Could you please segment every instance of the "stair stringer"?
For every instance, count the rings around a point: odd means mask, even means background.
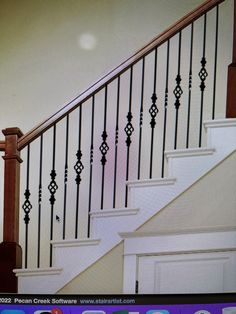
[[[105,210],[101,213],[95,212],[91,213],[92,227],[92,237],[101,239],[92,248],[85,243],[92,240],[87,239],[83,240],[83,245],[73,245],[71,240],[69,245],[64,241],[58,242],[53,244],[53,269],[60,269],[61,271],[56,273],[55,271],[50,275],[47,269],[47,280],[45,281],[45,275],[35,270],[33,276],[26,275],[27,270],[16,270],[19,280],[19,293],[55,293],[83,271],[94,263],[122,240],[118,233],[123,232],[130,232],[134,231],[164,207],[188,188],[201,177],[203,176],[236,149],[236,119],[223,120],[211,121],[205,123],[207,134],[207,142],[211,144],[211,148],[191,149],[169,152],[165,153],[168,161],[168,173],[175,178],[157,180],[149,180],[134,182],[128,182],[129,198],[129,207],[134,209],[121,209]]]

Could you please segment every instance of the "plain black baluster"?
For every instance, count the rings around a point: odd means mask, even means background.
[[[165,153],[166,135],[166,130],[167,124],[166,126],[167,121],[167,117],[168,99],[168,95],[169,77],[169,50],[170,43],[168,39],[167,43],[167,47],[166,66],[166,77],[165,92],[164,109],[164,113],[163,132],[163,136],[162,155],[162,163],[161,176],[163,179],[164,175],[164,169]]]
[[[89,195],[88,214],[88,227],[87,236],[89,239],[90,235],[90,214],[91,210],[92,194],[92,189],[93,175],[93,171],[94,145],[94,113],[95,101],[95,97],[93,94],[92,101],[92,106],[91,125],[91,135],[90,154],[90,170],[89,189]]]
[[[76,206],[75,225],[75,239],[79,238],[78,237],[78,222],[79,210],[80,190],[80,186],[82,178],[81,179],[81,174],[84,168],[84,166],[82,162],[81,140],[82,136],[82,103],[79,108],[79,122],[78,141],[78,149],[76,155],[77,159],[74,169],[76,173],[76,177],[75,179],[77,187],[76,196]]]
[[[208,75],[207,71],[206,70],[206,63],[207,63],[205,55],[206,49],[206,30],[207,16],[205,13],[204,17],[204,21],[203,40],[203,56],[201,60],[201,69],[199,72],[199,77],[201,81],[200,87],[201,93],[201,100],[200,115],[199,134],[199,147],[201,147],[202,137],[202,127],[203,113],[204,97],[204,93],[206,85],[205,86],[205,81]]]
[[[25,268],[29,267],[28,266],[28,227],[30,219],[29,215],[32,208],[32,205],[30,201],[30,196],[31,194],[29,188],[29,181],[30,163],[30,143],[27,147],[27,160],[26,179],[26,187],[24,195],[25,196],[25,200],[22,207],[24,211],[25,215],[24,217],[25,225]]]
[[[41,219],[42,201],[42,179],[43,161],[43,135],[41,135],[40,140],[40,149],[39,156],[40,154],[39,171],[39,177],[38,202],[38,247],[37,264],[38,269],[40,266],[40,254],[41,244],[40,246],[41,240]]]
[[[126,141],[127,150],[126,165],[126,182],[129,178],[129,168],[130,150],[130,146],[132,142],[131,137],[134,130],[134,128],[132,124],[132,119],[133,117],[131,109],[132,109],[132,98],[133,80],[133,66],[131,66],[130,71],[130,81],[129,100],[129,110],[127,116],[127,122],[126,126],[124,130],[127,136]],[[125,206],[127,206],[128,202],[128,188],[126,184],[125,199]]]
[[[190,122],[191,104],[191,100],[192,82],[192,70],[193,52],[193,39],[194,29],[194,25],[192,22],[191,26],[191,30],[190,45],[190,55],[189,72],[189,77],[188,94],[188,105],[187,122],[187,126],[186,143],[186,148],[189,148],[189,140]]]
[[[116,122],[115,139],[115,154],[114,171],[114,179],[113,196],[113,208],[117,207],[116,206],[116,192],[117,174],[117,158],[118,148],[119,130],[119,116],[120,98],[120,76],[118,76],[117,83],[117,103],[116,118]]]
[[[54,205],[56,200],[55,195],[58,188],[58,186],[55,179],[56,179],[57,174],[55,169],[56,151],[56,125],[54,125],[53,128],[53,143],[52,162],[52,169],[50,174],[51,180],[49,185],[48,186],[49,191],[51,195],[49,200],[51,205],[51,210],[50,229],[50,241],[54,240],[53,239],[53,229],[54,209]],[[52,244],[50,244],[50,268],[52,265]]]
[[[67,200],[67,191],[68,173],[68,154],[69,136],[69,115],[67,115],[66,118],[66,137],[65,154],[65,161],[64,178],[64,196],[63,213],[63,239],[65,239],[66,225],[66,218]]]
[[[158,109],[156,104],[157,100],[156,90],[157,72],[157,48],[155,49],[154,68],[154,80],[153,93],[151,98],[152,100],[152,104],[149,110],[149,113],[151,117],[151,123],[150,121],[151,129],[151,140],[150,149],[150,164],[149,176],[150,180],[152,177],[153,159],[153,150],[154,136],[154,132],[156,124],[156,116],[159,110]]]
[[[106,155],[109,149],[109,147],[107,143],[107,137],[108,137],[106,129],[107,117],[107,84],[105,87],[105,94],[104,113],[104,126],[102,136],[102,143],[99,148],[102,155],[101,161],[102,167],[102,173],[101,192],[101,209],[103,209],[104,203],[104,185],[105,175],[105,171],[106,161],[107,163]]]
[[[141,161],[142,143],[142,136],[143,118],[143,108],[144,94],[144,90],[145,66],[145,56],[142,60],[142,72],[141,89],[141,95],[140,112],[139,129],[139,145],[138,162],[138,173],[137,177],[139,181],[140,178],[141,165]]]
[[[174,149],[178,148],[177,147],[177,142],[178,124],[178,120],[179,108],[181,104],[180,101],[180,99],[183,93],[183,91],[181,87],[181,77],[180,73],[181,59],[181,47],[182,33],[180,30],[179,34],[179,38],[178,61],[178,73],[176,77],[176,86],[173,92],[175,96],[176,99],[175,102],[176,115],[175,120],[175,128],[174,145]]]
[[[218,35],[219,17],[219,5],[217,5],[216,8],[216,23],[215,40],[215,52],[214,67],[214,71],[213,88],[213,101],[212,116],[213,121],[215,118],[215,108],[216,90],[216,85],[217,67],[218,49]]]

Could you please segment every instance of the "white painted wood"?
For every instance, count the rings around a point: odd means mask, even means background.
[[[211,128],[215,128],[236,127],[236,119],[234,118],[228,118],[226,119],[222,119],[208,120],[203,122],[203,124],[206,129]]]
[[[36,276],[41,275],[45,276],[50,275],[56,275],[60,274],[63,270],[62,268],[57,268],[52,267],[48,268],[44,268],[28,269],[15,269],[14,272],[16,275],[17,276]]]
[[[135,287],[137,275],[137,256],[133,255],[128,255],[124,256],[124,265],[123,278],[123,282],[124,288],[123,293],[128,294],[136,293],[135,292]]]
[[[125,272],[132,269],[133,274],[138,272],[138,276],[134,279],[130,278],[129,282],[124,281],[124,292],[134,293],[134,286],[136,279],[138,279],[140,288],[139,293],[184,293],[187,291],[195,293],[199,292],[213,292],[236,291],[236,227],[224,231],[224,228],[215,228],[199,230],[189,230],[184,233],[158,234],[141,234],[133,233],[123,234],[124,240],[124,264]],[[185,284],[181,283],[180,278],[185,279]],[[173,286],[173,280],[179,283]],[[190,283],[197,280],[196,285]],[[214,275],[219,273],[219,277]],[[183,273],[186,269],[186,274]]]
[[[154,215],[187,189],[195,182],[209,171],[236,149],[236,124],[230,118],[229,121],[214,122],[206,124],[208,136],[208,150],[193,149],[174,155],[168,157],[168,177],[167,181],[158,179],[154,185],[154,181],[149,184],[144,182],[135,184],[130,181],[129,190],[128,205],[129,209],[105,210],[103,214],[95,212],[91,214],[91,233],[92,239],[100,239],[101,241],[91,246],[91,242],[86,245],[72,240],[66,241],[64,246],[61,241],[53,243],[53,267],[62,268],[61,274],[48,274],[46,281],[44,273],[30,276],[21,275],[20,270],[18,273],[20,293],[54,293],[87,268],[94,263],[122,240],[120,233],[125,233],[134,231]],[[182,235],[175,235],[175,245],[177,245],[179,251],[190,250],[187,246],[189,242],[195,244],[194,250],[207,250],[207,244],[210,240],[212,235],[206,235],[203,237],[199,236],[206,247],[202,248],[198,241],[194,242],[196,239],[193,235],[189,235],[187,240],[183,240]],[[156,245],[163,246],[162,250],[167,252],[171,248],[173,237],[169,235],[165,238],[161,237],[161,241],[157,242],[155,237],[144,240],[143,245],[146,251],[151,253],[155,253],[157,249]],[[126,251],[128,246],[133,247],[133,255],[135,255],[134,248],[137,246],[131,243],[135,239],[130,239],[129,243],[125,243]],[[135,287],[135,283],[130,282],[129,292]],[[136,264],[130,266],[130,270],[133,267],[137,269]],[[212,149],[213,147],[215,150],[214,155]],[[172,178],[176,178],[174,183]],[[134,263],[135,258],[131,259]],[[223,127],[219,125],[223,123]]]
[[[98,245],[100,243],[100,239],[81,239],[77,240],[67,240],[55,241],[51,241],[51,243],[53,246],[53,248],[68,247],[72,247],[87,246],[91,246]]]
[[[176,158],[186,157],[199,156],[212,155],[215,151],[215,149],[213,148],[191,148],[187,149],[182,149],[167,151],[166,150],[165,155],[167,159],[175,157]]]
[[[137,180],[127,181],[127,184],[128,188],[137,187],[146,187],[166,185],[171,185],[175,183],[176,182],[176,178],[157,178],[159,179],[155,179]]]
[[[135,218],[139,212],[138,208],[129,208],[125,209],[119,209],[96,211],[92,211],[90,215],[91,217],[91,236],[94,238],[108,239],[110,241],[115,241],[120,240],[119,232],[122,231],[135,230]]]
[[[224,154],[228,154],[231,151],[235,150],[236,142],[236,119],[223,119],[225,120],[220,119],[220,120],[207,121],[203,123],[207,132],[207,143],[208,147],[217,147],[218,154],[222,156],[222,158]]]
[[[161,256],[148,256],[139,258],[139,293],[162,293],[166,294],[177,293],[216,293],[231,292],[236,290],[236,278],[235,274],[236,260],[236,252],[212,252],[210,253],[203,253],[185,254]]]
[[[46,293],[50,294],[55,292],[57,288],[58,281],[61,277],[62,274],[63,276],[63,270],[64,269],[60,268],[50,267],[52,268],[36,269],[18,269],[14,270],[14,272],[18,278],[18,291],[24,291],[24,293],[28,294],[37,293],[38,290],[40,294]]]
[[[138,213],[139,209],[137,208],[132,209],[130,208],[121,208],[117,209],[118,208],[114,209],[110,209],[110,210],[105,209],[101,211],[102,210],[92,210],[94,211],[90,212],[90,216],[92,219],[96,217],[97,218],[111,217],[126,216],[131,215],[135,215]]]

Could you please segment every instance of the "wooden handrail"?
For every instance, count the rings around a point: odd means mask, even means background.
[[[115,79],[129,68],[136,63],[153,50],[157,47],[161,45],[171,38],[180,31],[189,25],[197,19],[206,13],[217,5],[225,1],[226,0],[207,0],[201,5],[182,18],[166,30],[156,37],[148,44],[138,51],[133,55],[123,62],[117,67],[113,69],[74,99],[66,105],[56,113],[20,138],[18,144],[19,151],[27,145],[42,134],[56,123],[58,122],[75,109],[82,103],[89,99],[93,95],[99,91],[106,85]]]

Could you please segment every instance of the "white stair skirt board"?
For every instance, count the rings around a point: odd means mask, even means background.
[[[125,233],[121,235],[124,239],[124,280],[123,293],[135,293],[135,284],[137,279],[139,282],[139,293],[196,293],[219,292],[229,292],[236,291],[236,275],[235,271],[236,263],[236,228],[210,228],[186,230],[181,232],[163,233]]]
[[[26,291],[25,293],[31,294],[33,293],[37,293],[38,290],[41,291],[41,286],[47,286],[46,290],[41,292],[42,293],[54,294],[57,289],[57,281],[54,279],[59,277],[63,274],[63,270],[62,268],[50,267],[51,268],[31,269],[18,269],[14,270],[14,272],[18,278],[18,292],[21,293],[21,291]]]
[[[74,278],[104,255],[122,240],[119,234],[121,232],[130,232],[134,231],[188,188],[195,182],[209,171],[236,149],[236,119],[230,119],[226,120],[216,120],[205,123],[208,139],[208,147],[204,148],[183,150],[166,153],[168,164],[168,173],[169,177],[161,179],[157,179],[127,182],[129,197],[129,201],[128,208],[97,211],[91,212],[91,235],[92,239],[86,239],[82,241],[65,241],[53,243],[53,267],[64,269],[61,274],[57,274],[47,275],[47,278],[53,277],[45,282],[45,277],[39,273],[37,276],[28,277],[21,275],[21,271],[17,270],[20,286],[20,293],[48,293],[46,292],[55,293]],[[53,288],[49,287],[48,282],[53,281]]]

